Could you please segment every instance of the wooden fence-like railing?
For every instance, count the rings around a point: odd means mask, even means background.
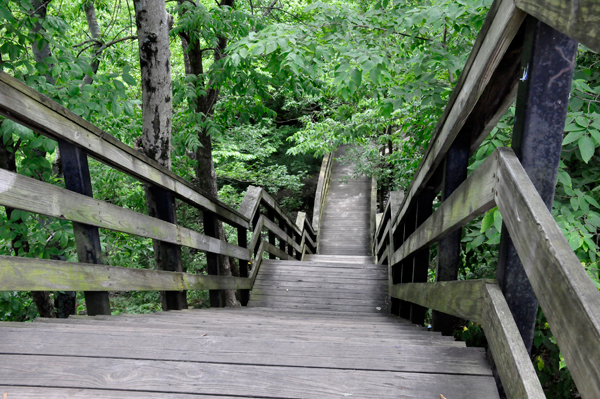
[[[334,161],[334,152],[324,155],[321,167],[316,191],[315,196],[315,200],[313,210],[313,214],[312,225],[315,230],[320,231],[320,227],[325,205],[325,201],[331,178],[331,172]],[[317,244],[318,246],[319,236],[317,236]]]
[[[452,332],[451,315],[482,324],[500,379],[509,398],[545,398],[528,353],[535,316],[524,318],[518,307],[537,309],[537,300],[542,308],[577,387],[583,398],[600,398],[600,295],[549,212],[552,201],[577,45],[569,36],[596,51],[600,50],[600,4],[592,1],[544,0],[495,0],[450,100],[438,124],[426,153],[405,196],[400,192],[388,202],[374,235],[373,250],[379,264],[387,264],[389,269],[389,293],[392,299],[392,312],[417,323],[423,323],[426,308],[434,309],[433,328],[445,333]],[[498,280],[456,281],[460,259],[460,228],[496,205],[504,218]],[[499,148],[467,178],[468,160],[515,100],[517,107],[512,149]],[[437,282],[427,283],[429,245],[438,242]],[[522,263],[523,279],[506,271],[507,265]],[[432,213],[432,205],[441,190],[442,204]],[[513,244],[518,260],[506,255]],[[518,296],[529,289],[535,294],[531,297]]]
[[[89,314],[110,314],[107,291],[157,290],[178,293],[184,290],[210,289],[211,306],[220,306],[219,290],[240,289],[242,304],[246,304],[264,252],[281,259],[300,259],[304,253],[315,253],[317,235],[307,220],[298,227],[266,191],[250,186],[238,212],[210,197],[167,169],[7,74],[0,72],[0,114],[59,142],[63,161],[69,161],[69,154],[75,154],[74,167],[64,168],[66,189],[27,177],[14,172],[0,169],[0,205],[73,222],[80,263],[6,256],[0,256],[0,291],[73,290],[96,294],[86,298]],[[208,275],[197,275],[183,272],[184,265],[176,264],[168,271],[133,269],[99,264],[101,258],[98,228],[104,228],[153,239],[172,248],[184,246],[207,252]],[[87,155],[146,183],[162,201],[157,203],[157,218],[92,198]],[[203,211],[204,234],[175,224],[173,197],[183,201]],[[218,276],[219,255],[240,259],[240,277]],[[220,221],[238,229],[238,243],[234,244],[218,239],[217,225]],[[167,300],[167,309],[181,309],[185,303]],[[248,247],[248,229],[254,230]],[[261,238],[264,230],[268,231],[268,241]],[[178,257],[172,256],[169,262],[176,262]]]

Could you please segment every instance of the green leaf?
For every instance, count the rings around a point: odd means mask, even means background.
[[[137,85],[137,81],[130,75],[128,73],[124,73],[122,76],[123,81],[128,84],[128,85],[133,86]]]
[[[583,136],[584,132],[585,131],[575,131],[570,133],[564,138],[562,145],[564,145],[563,146],[571,143],[575,141],[576,141]]]
[[[353,68],[350,72],[350,76],[352,80],[353,80],[357,87],[361,85],[362,79],[362,74],[357,68]]]
[[[111,103],[111,111],[115,117],[119,117],[121,115],[122,109],[118,102],[115,102]]]
[[[373,83],[377,84],[379,81],[381,71],[381,67],[378,65],[377,65],[371,70],[370,74],[370,78]]]
[[[584,135],[578,140],[578,144],[582,158],[585,163],[588,163],[590,159],[591,159],[595,152],[595,145],[593,141],[590,136]]]
[[[570,187],[572,187],[572,183],[570,175],[563,169],[559,169],[558,172],[558,181],[565,186]]]
[[[494,212],[494,225],[497,231],[500,232],[501,232],[503,220],[503,218],[499,210],[497,208]]]
[[[583,240],[581,236],[576,232],[574,232],[569,235],[568,241],[573,251],[578,250],[576,249],[580,248],[583,243]]]
[[[480,232],[485,233],[494,223],[494,215],[492,211],[486,213],[482,221]]]

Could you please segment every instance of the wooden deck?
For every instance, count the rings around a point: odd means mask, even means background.
[[[326,255],[356,255],[360,256],[371,255],[370,235],[371,211],[371,179],[365,176],[355,179],[350,178],[356,165],[349,163],[342,163],[335,160],[332,167],[330,184],[326,198],[320,233],[319,246],[319,254]],[[335,157],[343,156],[347,150],[346,146],[336,152]]]
[[[483,349],[466,348],[462,343],[390,315],[385,309],[385,268],[365,261],[364,257],[358,257],[355,263],[317,256],[307,262],[270,260],[262,263],[248,308],[187,310],[141,315],[74,317],[65,320],[39,319],[33,323],[2,323],[0,334],[0,395],[7,393],[7,398],[219,398],[400,398],[492,398],[499,396]]]

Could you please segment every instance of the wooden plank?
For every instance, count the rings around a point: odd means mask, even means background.
[[[4,170],[0,170],[0,204],[19,209],[48,216],[77,222],[168,242],[173,244],[182,245],[201,250],[230,256],[240,259],[249,259],[250,255],[247,249],[204,235],[192,230],[179,226],[80,194],[27,177]]]
[[[464,81],[458,83],[454,91],[458,94],[451,96],[456,99],[448,105],[447,117],[441,119],[439,124],[405,198],[401,209],[394,221],[394,227],[398,226],[398,221],[402,219],[411,204],[413,199],[431,177],[439,165],[473,109],[514,37],[517,33],[524,19],[526,14],[516,8],[512,0],[497,0],[498,5],[491,6],[498,10],[491,17],[488,30],[482,32],[481,44],[478,48],[476,53],[472,51],[472,60],[470,69],[463,71]]]
[[[583,397],[600,397],[600,370],[597,366],[600,361],[600,295],[568,243],[511,149],[501,149],[499,158],[498,187],[496,193],[496,201],[529,279],[579,391]]]
[[[482,279],[483,280],[469,280],[428,283],[417,283],[397,284],[390,286],[390,296],[462,318],[471,321],[482,323],[482,309],[484,298],[484,285],[494,281]]]
[[[490,376],[491,372],[483,349],[416,345],[388,346],[373,344],[273,341],[264,339],[246,339],[223,337],[179,336],[177,340],[169,340],[170,335],[166,332],[162,334],[146,335],[142,341],[135,334],[117,331],[109,335],[95,332],[75,332],[61,333],[27,329],[14,329],[10,331],[3,330],[3,339],[0,343],[0,353],[8,354],[101,357],[210,363],[209,362],[252,365],[299,367],[316,367],[334,369],[419,372]],[[17,347],[9,343],[16,341],[28,343]],[[190,352],[189,347],[198,348]]]
[[[298,243],[296,243],[294,239],[286,234],[286,232],[282,230],[279,226],[272,221],[265,217],[263,220],[263,225],[278,238],[293,246],[293,248],[299,251],[300,247]],[[264,215],[260,216],[264,217]]]
[[[292,228],[299,237],[301,235],[301,231],[295,224],[292,219],[271,196],[268,192],[263,189],[261,192],[261,198],[263,202],[268,206],[266,207],[273,209],[279,218],[283,218],[285,221],[288,227]]]
[[[49,260],[43,259],[4,256],[0,256],[0,289],[4,291],[62,291],[66,290],[83,291],[172,291],[218,289],[250,289],[252,281],[247,278],[219,276],[198,275],[180,272],[137,269],[121,267]]]
[[[290,258],[286,252],[282,251],[274,245],[271,244],[265,241],[263,241],[264,247],[264,251],[268,253],[278,257],[285,260],[290,259]]]
[[[318,231],[320,227],[319,223],[321,215],[326,192],[326,188],[328,181],[329,176],[329,172],[331,168],[333,160],[333,154],[329,153],[331,154],[326,154],[323,158],[318,181],[316,190],[315,195],[315,200],[313,210],[313,218],[312,225],[314,229]]]
[[[118,390],[92,389],[66,388],[33,387],[29,386],[4,386],[0,385],[0,395],[6,392],[7,398],[34,399],[44,398],[47,399],[63,399],[67,398],[78,399],[87,399],[91,398],[98,399],[121,399],[125,397],[135,399],[164,399],[165,393],[145,392],[138,392]],[[202,395],[201,399],[240,399],[251,398],[246,396],[222,396]],[[198,396],[194,394],[177,394],[169,393],[169,398],[176,399],[198,399]]]
[[[479,166],[463,184],[448,197],[430,218],[421,225],[402,245],[392,256],[390,263],[394,265],[411,254],[463,226],[494,206],[494,191],[496,183],[495,177],[498,166],[498,152],[496,151],[489,156],[484,163]]]
[[[0,372],[12,384],[57,387],[98,388],[116,390],[162,392],[166,394],[183,393],[295,398],[317,397],[322,398],[339,398],[343,395],[364,398],[397,398],[399,391],[408,398],[438,397],[441,391],[445,396],[465,399],[498,398],[493,377],[451,375],[437,375],[417,373],[360,371],[302,368],[273,367],[121,359],[1,355],[0,360]]]
[[[516,6],[520,9],[549,25],[555,29],[580,42],[596,52],[600,52],[600,3],[594,0],[515,0]]]
[[[497,284],[485,284],[483,288],[484,294],[482,321],[486,337],[504,389],[509,399],[519,399],[523,398],[536,399],[542,399],[546,398],[529,355],[526,349],[516,324],[512,316],[502,292]]]
[[[192,205],[217,213],[221,219],[236,226],[249,227],[249,221],[235,210],[201,192],[190,183],[141,153],[131,148],[62,106],[9,75],[0,71],[0,114],[53,139],[63,139],[84,149],[89,155],[114,168],[122,171],[143,181],[172,191],[182,200]]]

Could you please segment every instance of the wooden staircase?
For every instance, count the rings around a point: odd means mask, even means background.
[[[9,398],[181,398],[364,398],[458,398],[465,399],[498,398],[496,386],[483,349],[465,347],[463,343],[390,315],[386,307],[386,270],[366,257],[311,256],[309,261],[264,260],[261,266],[247,308],[206,309],[163,312],[145,315],[99,316],[75,316],[66,320],[38,319],[33,323],[8,323],[2,329],[0,344],[0,393],[7,392]]]

